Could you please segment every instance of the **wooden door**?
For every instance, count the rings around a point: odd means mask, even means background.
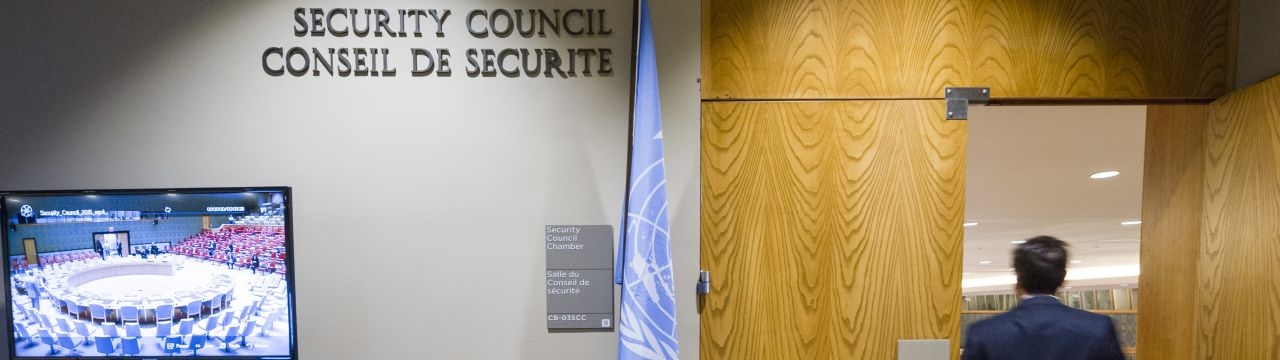
[[[1280,359],[1280,220],[1280,77],[1274,77],[1252,87],[1228,95],[1212,103],[1208,125],[1205,129],[1203,208],[1197,270],[1196,325],[1196,359]]]
[[[120,244],[120,252],[119,256],[122,256],[126,257],[132,255],[131,249],[131,245],[129,239],[129,232],[117,232],[117,240]]]
[[[702,175],[702,259],[715,278],[713,293],[705,298],[701,320],[702,359],[893,359],[899,339],[955,339],[959,325],[965,130],[965,122],[944,120],[942,101],[845,101],[841,102],[722,102],[704,104]]]
[[[32,265],[38,265],[39,263],[36,240],[35,238],[23,238],[24,253],[26,258],[27,264]]]

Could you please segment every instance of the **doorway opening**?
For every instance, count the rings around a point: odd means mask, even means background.
[[[967,143],[961,345],[969,324],[1004,312],[1017,306],[1011,252],[1018,243],[1039,235],[1053,236],[1067,242],[1069,257],[1067,280],[1057,295],[1065,305],[1111,316],[1125,353],[1131,357],[1136,353],[1136,332],[1143,181],[1147,106],[989,106],[970,108]]]
[[[131,249],[129,239],[129,231],[112,231],[108,232],[93,232],[94,249],[105,259],[108,256],[131,256]]]

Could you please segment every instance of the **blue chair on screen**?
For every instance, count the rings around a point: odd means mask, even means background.
[[[272,330],[275,322],[279,321],[280,316],[282,316],[283,309],[279,310],[271,311],[268,316],[264,318],[264,323],[261,327],[260,336],[266,336],[268,330]]]
[[[117,351],[118,350],[112,338],[103,336],[94,337],[96,349],[97,352],[102,353],[105,357]]]
[[[121,350],[122,354],[127,355],[139,355],[141,351],[138,341],[138,338],[121,338]]]
[[[67,319],[58,316],[57,321],[58,329],[63,333],[72,333],[73,329]]]
[[[58,328],[54,325],[54,322],[50,320],[47,314],[41,313],[39,315],[40,323],[47,329],[54,329]]]
[[[163,339],[171,335],[172,327],[172,323],[157,323],[155,337]]]
[[[240,342],[239,346],[242,348],[253,348],[253,344],[247,342],[247,338],[254,332],[257,321],[250,321],[242,330],[240,334]]]
[[[102,326],[104,336],[110,337],[112,338],[116,338],[120,337],[116,325],[113,323],[103,323]]]
[[[75,322],[76,334],[85,337],[84,344],[88,344],[91,342],[90,337],[92,333],[88,328],[85,322],[81,321]]]
[[[58,329],[58,326],[54,321],[49,319],[49,314],[40,313],[40,324],[43,325],[46,329],[50,329],[51,332],[53,328],[54,329]]]
[[[79,320],[80,313],[82,308],[72,300],[63,300],[67,308],[67,314]]]
[[[197,355],[197,351],[205,346],[207,339],[207,335],[203,334],[192,335],[189,343],[187,348],[193,351],[192,356]]]
[[[179,335],[185,336],[192,335],[195,322],[194,320],[188,318],[180,321],[179,326]]]
[[[105,322],[107,318],[107,312],[104,306],[100,304],[91,304],[89,305],[91,320],[99,320],[99,319],[103,322]]]
[[[205,330],[206,333],[210,333],[219,326],[218,323],[219,318],[215,316],[211,316],[206,319],[205,324],[200,327]]]
[[[223,352],[231,352],[230,345],[239,335],[240,326],[229,326],[223,337],[217,338],[216,339],[224,344]]]
[[[254,308],[255,304],[250,304],[242,307],[239,313],[240,314],[237,319],[237,321],[242,323],[247,322],[251,318],[253,313],[255,312]]]
[[[235,320],[234,311],[230,310],[225,311],[219,326],[224,328],[229,325]]]
[[[21,322],[15,322],[15,331],[17,335],[16,339],[19,343],[23,342],[32,343],[35,341],[34,337],[28,330],[25,324]]]
[[[155,313],[156,323],[164,322],[171,322],[174,316],[174,309],[173,305],[167,304],[166,305],[162,305],[156,308]]]
[[[198,318],[201,314],[202,301],[196,300],[189,303],[186,307],[186,318]]]
[[[214,313],[220,310],[223,306],[224,294],[217,294],[210,302],[210,314]]]
[[[74,354],[78,353],[77,349],[78,343],[68,334],[58,334],[57,337],[57,341],[59,345]]]
[[[138,322],[139,314],[138,310],[136,306],[124,306],[119,309],[118,314],[118,319],[121,323],[134,322]]]
[[[37,331],[41,342],[50,346],[50,352],[46,355],[56,355],[59,351],[54,347],[57,343],[57,339],[52,336],[47,329],[41,329]]]
[[[165,338],[163,342],[162,349],[164,353],[172,355],[177,353],[182,350],[183,341],[181,336],[177,335],[173,335]]]
[[[125,337],[139,338],[142,337],[140,329],[140,325],[137,323],[126,323],[125,328],[126,332]]]
[[[28,322],[35,321],[35,319],[30,318],[28,310],[23,304],[22,302],[14,301],[13,302],[15,312],[23,316]],[[19,296],[15,293],[11,294],[11,298]]]

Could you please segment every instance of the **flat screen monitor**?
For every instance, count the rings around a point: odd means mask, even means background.
[[[170,358],[297,359],[290,188],[284,187],[257,188],[235,188],[0,192],[0,218],[5,222],[0,241],[7,252],[5,291],[9,294],[7,326],[12,359],[100,358]]]

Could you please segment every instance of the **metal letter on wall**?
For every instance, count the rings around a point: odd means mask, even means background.
[[[547,225],[545,229],[546,261],[547,329],[612,329],[614,321],[613,250],[613,231],[611,225]]]

